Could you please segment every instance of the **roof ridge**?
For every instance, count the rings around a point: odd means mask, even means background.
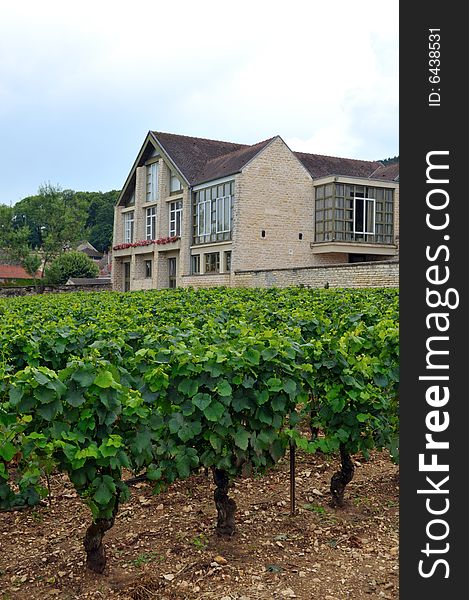
[[[377,173],[380,169],[384,168],[384,166],[380,161],[376,161],[378,162],[378,167],[370,174],[370,178],[372,178],[375,173]]]
[[[361,159],[353,158],[349,158],[342,156],[337,156],[327,155],[315,153],[311,153],[299,151],[291,151],[296,155],[301,155],[318,157],[323,158],[330,158],[339,160],[343,160],[361,162],[373,163],[375,164],[380,162],[376,160]]]
[[[223,140],[214,139],[212,138],[206,138],[181,134],[151,130],[151,133],[157,136],[159,134],[168,135],[176,137],[180,137],[188,139],[192,139],[211,142],[221,143],[226,144],[230,144],[234,146],[249,147],[249,144],[245,144]]]
[[[260,142],[256,142],[255,144],[247,145],[243,145],[242,147],[209,159],[206,164],[208,164],[214,161],[219,160],[230,155],[234,154],[239,153],[248,149],[252,149],[258,146],[265,145],[273,140],[278,136],[274,136],[264,140]]]

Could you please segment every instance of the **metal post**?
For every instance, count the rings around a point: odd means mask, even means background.
[[[290,440],[290,514],[294,516],[296,509],[295,486],[295,470],[296,466],[295,459],[295,442],[292,440]]]

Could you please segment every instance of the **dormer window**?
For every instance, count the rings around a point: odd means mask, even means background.
[[[156,201],[158,198],[158,162],[153,162],[147,166],[147,188],[146,201],[149,202]]]

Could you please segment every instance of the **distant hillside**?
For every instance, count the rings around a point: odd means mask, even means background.
[[[399,163],[399,156],[395,156],[391,158],[381,159],[378,161],[380,162],[384,165]]]

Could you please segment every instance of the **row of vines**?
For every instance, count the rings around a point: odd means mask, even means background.
[[[213,289],[205,290],[180,289],[163,291],[53,295],[0,300],[0,510],[35,504],[48,493],[43,483],[51,472],[64,472],[92,511],[92,521],[84,537],[88,568],[102,573],[106,563],[103,536],[113,524],[120,504],[130,496],[128,474],[150,480],[156,492],[202,468],[212,471],[216,487],[214,497],[218,513],[217,532],[232,535],[235,525],[235,503],[228,495],[231,477],[263,472],[277,462],[292,444],[310,452],[340,453],[341,465],[331,482],[332,500],[338,505],[342,504],[344,488],[353,476],[352,454],[360,452],[366,456],[374,448],[387,448],[395,461],[398,455],[398,295],[396,290],[312,290],[303,288],[252,290]]]

